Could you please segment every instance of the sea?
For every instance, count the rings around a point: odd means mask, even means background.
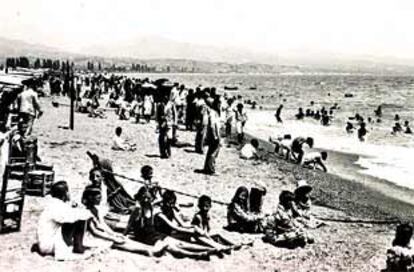
[[[174,82],[179,82],[189,88],[204,87],[216,87],[219,93],[235,96],[241,95],[244,101],[254,101],[258,104],[254,110],[248,104],[248,119],[245,130],[256,137],[266,140],[271,136],[290,134],[294,137],[299,136],[312,136],[315,140],[315,148],[337,152],[341,154],[348,154],[354,158],[351,163],[355,166],[351,171],[357,171],[361,174],[388,181],[401,187],[414,189],[414,135],[402,134],[392,135],[392,128],[396,122],[394,118],[397,113],[400,117],[401,126],[407,119],[414,127],[414,75],[385,75],[345,73],[283,73],[281,74],[127,74],[134,77],[155,79],[167,78]],[[299,107],[315,110],[324,106],[328,109],[336,103],[340,109],[335,110],[332,125],[323,127],[318,121],[308,118],[301,120],[294,120]],[[373,122],[367,124],[368,134],[364,143],[358,140],[356,133],[348,134],[345,129],[346,122],[350,120],[357,112],[367,120],[370,116]],[[274,115],[276,109],[280,104],[284,105],[281,116],[284,122],[277,125]],[[381,123],[377,122],[374,111],[380,104],[382,108],[382,114]],[[343,171],[338,170],[336,174],[349,178],[349,170]],[[224,87],[237,87],[237,90],[229,91]],[[350,169],[346,167],[332,167],[333,171],[337,169]],[[329,169],[329,157],[327,164]]]

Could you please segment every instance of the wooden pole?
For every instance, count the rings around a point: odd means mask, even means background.
[[[67,61],[67,67],[68,79],[68,83],[70,99],[70,113],[69,128],[72,130],[74,130],[74,102],[75,98],[74,91],[74,84],[73,79],[74,81],[73,69],[73,65],[69,65],[69,61]]]

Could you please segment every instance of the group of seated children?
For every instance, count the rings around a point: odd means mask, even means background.
[[[268,215],[252,210],[251,206],[254,202],[251,201],[252,193],[249,197],[249,192],[247,188],[243,186],[238,188],[228,208],[227,219],[228,217],[228,230],[246,233],[265,233],[263,240],[274,245],[283,247],[294,248],[298,246],[303,246],[314,241],[306,229],[314,229],[324,225],[314,218],[310,213],[311,203],[309,195],[312,189],[304,180],[300,180],[294,193],[287,191],[282,191],[279,197],[279,204],[277,210],[272,214]]]
[[[154,184],[149,183],[141,187],[135,196],[136,203],[132,207],[127,226],[123,229],[123,233],[114,232],[107,224],[104,218],[107,210],[102,208],[107,204],[102,202],[106,187],[101,184],[102,179],[98,168],[90,170],[90,179],[92,183],[86,186],[82,196],[82,203],[85,207],[80,207],[70,202],[68,184],[64,181],[60,181],[52,185],[51,198],[39,219],[38,232],[38,242],[31,248],[43,255],[54,255],[56,260],[69,260],[86,258],[103,249],[112,248],[141,254],[149,256],[160,256],[167,252],[177,257],[188,257],[198,259],[209,259],[210,255],[222,256],[242,247],[241,243],[237,244],[218,234],[213,234],[211,230],[209,212],[212,202],[210,197],[204,195],[199,198],[198,205],[199,209],[190,224],[183,221],[176,204],[177,197],[173,191],[165,190],[161,195],[161,189]],[[110,225],[116,229],[121,229],[122,223],[117,226]],[[153,169],[149,166],[144,166],[147,172]]]

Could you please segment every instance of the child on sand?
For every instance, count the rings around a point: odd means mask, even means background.
[[[122,133],[122,129],[121,127],[117,127],[115,131],[115,135],[113,139],[113,143],[112,148],[113,150],[126,151],[134,151],[136,150],[136,146],[137,145],[128,143],[126,140],[121,137]]]
[[[228,208],[227,214],[228,224],[228,229],[234,231],[252,233],[258,233],[262,231],[262,221],[265,217],[263,215],[250,212],[249,207],[249,192],[247,188],[242,186],[237,189],[235,194]]]
[[[120,243],[124,243],[125,237],[112,231],[112,229],[105,223],[104,219],[104,215],[101,211],[99,207],[102,198],[100,190],[92,185],[88,185],[85,189],[82,196],[82,202],[85,206],[94,216],[87,222],[87,228],[88,232],[86,233],[85,242],[86,245],[92,247],[110,247],[112,243],[107,242]]]
[[[303,160],[303,166],[307,167],[311,167],[313,169],[317,169],[318,166],[321,167],[324,172],[327,172],[327,168],[323,162],[324,160],[325,162],[328,156],[327,152],[323,151],[321,152],[311,152],[304,155]]]
[[[259,159],[260,157],[258,153],[259,143],[257,139],[252,139],[250,142],[250,143],[244,145],[242,149],[240,151],[240,157],[243,159],[249,160],[250,159]]]
[[[195,214],[191,223],[193,226],[197,227],[206,232],[206,236],[201,236],[196,239],[206,245],[219,250],[226,250],[230,251],[233,248],[235,248],[234,243],[230,242],[229,240],[218,234],[211,235],[211,232],[209,210],[210,211],[212,202],[210,196],[202,195],[198,201],[198,205],[199,211]],[[239,248],[242,246],[236,246]]]
[[[307,184],[306,180],[298,180],[297,187],[294,192],[295,198],[293,208],[293,215],[297,222],[301,223],[305,228],[314,229],[319,227],[325,224],[316,219],[311,215],[311,208],[312,204],[311,203],[310,194],[312,190],[311,186]]]
[[[273,224],[272,228],[267,230],[263,240],[276,246],[284,247],[289,248],[295,248],[299,246],[303,247],[308,243],[312,243],[314,242],[313,238],[308,235],[303,229],[301,224],[295,220],[293,213],[294,194],[288,191],[282,191],[279,197],[279,204],[275,214],[272,215],[274,224]]]
[[[397,226],[395,238],[392,243],[392,247],[387,250],[386,269],[382,271],[414,271],[414,252],[410,245],[410,241],[412,237],[413,233],[413,227],[411,223],[404,223]]]

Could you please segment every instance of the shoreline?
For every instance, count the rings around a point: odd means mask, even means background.
[[[396,219],[401,221],[414,220],[414,190],[400,186],[389,181],[369,176],[355,171],[345,178],[345,174],[328,172],[307,169],[287,161],[275,155],[271,154],[267,161],[276,165],[279,170],[289,175],[289,172],[296,179],[306,179],[314,189],[312,194],[314,199],[314,204],[344,212],[349,215],[361,218],[382,219]],[[359,155],[327,150],[337,160],[345,161],[349,163],[356,161]],[[265,152],[273,153],[273,145],[265,140],[255,137],[260,143]],[[251,134],[245,133],[247,142],[252,138]],[[357,165],[352,165],[351,168],[363,168]],[[328,169],[335,169],[332,165],[328,165]],[[345,166],[343,170],[349,170]],[[381,206],[377,205],[379,203],[383,204]],[[360,179],[363,181],[356,181]]]

